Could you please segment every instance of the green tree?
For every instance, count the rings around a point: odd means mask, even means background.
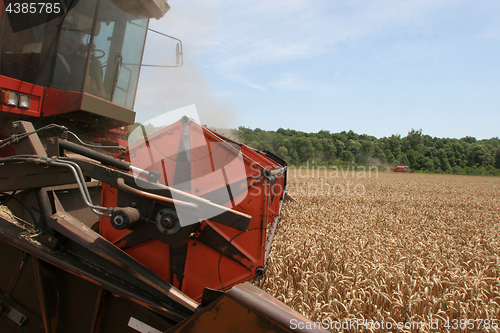
[[[354,156],[355,156],[359,153],[361,148],[361,144],[356,140],[350,139],[348,142],[347,149],[352,152]]]
[[[289,157],[290,155],[289,162],[292,164],[298,164],[300,163],[300,159],[298,154],[295,149],[291,149],[293,150],[289,151]]]
[[[316,157],[321,159],[322,157],[322,155],[323,147],[321,142],[316,135],[309,135],[308,138],[311,143],[315,153],[314,152],[313,158]]]
[[[349,133],[348,131],[347,136],[348,140],[350,140],[357,141],[358,139],[358,135],[351,130],[349,130]]]
[[[354,154],[349,150],[344,150],[341,154],[341,156],[340,156],[343,161],[350,162],[354,161]]]
[[[282,146],[277,150],[276,154],[277,156],[286,161],[288,161],[290,158],[288,154],[288,149],[286,147]]]
[[[341,140],[337,139],[335,139],[334,143],[336,151],[337,156],[340,156],[341,152],[345,150],[346,150],[346,146]]]
[[[476,143],[477,141],[478,140],[474,137],[466,136],[467,137],[460,139],[468,143]]]
[[[315,152],[314,148],[309,138],[305,137],[296,137],[294,143],[295,149],[298,155],[299,159],[301,163],[305,162],[314,158]]]
[[[422,159],[422,169],[425,170],[430,171],[434,171],[435,166],[434,162],[430,157],[426,156]]]
[[[483,145],[475,144],[474,144],[470,152],[469,158],[469,162],[470,166],[485,166],[490,165],[492,161],[491,162],[492,158],[491,155]]]
[[[393,135],[387,139],[388,149],[389,149],[396,160],[400,160],[401,150],[401,139],[400,135]]]
[[[321,139],[320,138],[320,142],[322,147],[322,157],[324,161],[327,161],[335,158],[336,149],[331,139],[326,137]]]
[[[285,137],[282,135],[275,132],[276,133],[272,133],[270,140],[273,151],[276,151],[276,153],[279,149],[280,148],[284,146]]]
[[[396,160],[394,156],[390,150],[388,149],[385,150],[385,155],[387,159],[387,163],[391,164],[390,165],[394,164],[395,160]]]
[[[422,159],[422,155],[416,151],[409,149],[406,153],[406,155],[408,159],[409,166],[414,170],[420,170],[420,160]]]
[[[433,158],[437,155],[437,150],[436,148],[432,146],[433,147],[427,147],[426,151],[424,152],[424,156],[428,157],[432,159]]]
[[[347,143],[349,139],[347,138],[347,134],[344,130],[343,132],[337,133],[332,134],[332,137],[336,140],[338,140],[345,144],[347,144]]]
[[[412,128],[410,132],[409,131],[407,137],[404,138],[408,145],[408,149],[417,150],[417,147],[421,144],[423,140],[422,135],[422,129],[417,130],[417,131]]]
[[[256,140],[251,141],[249,144],[248,142],[248,146],[252,147],[253,148],[258,149],[260,145],[258,141]]]
[[[436,172],[448,172],[464,174],[478,174],[489,175],[500,174],[500,141],[499,137],[479,141],[473,137],[467,137],[459,139],[439,138],[423,134],[421,129],[409,131],[407,136],[403,138],[399,135],[394,135],[378,139],[372,136],[365,134],[358,135],[351,130],[338,133],[332,133],[327,130],[322,130],[316,133],[309,133],[288,129],[280,128],[276,131],[267,131],[259,128],[253,129],[241,127],[231,131],[238,140],[260,150],[268,150],[282,157],[292,164],[304,163],[308,160],[314,160],[318,163],[323,163],[337,159],[349,162],[367,163],[373,157],[384,163],[395,164],[401,162],[408,165],[415,170],[426,170]],[[146,124],[145,129],[149,132],[155,132],[161,129],[155,127],[151,124]],[[130,126],[129,133],[142,124],[137,123]],[[140,135],[142,140],[142,131],[136,131]],[[133,135],[129,135],[129,139],[134,139]]]
[[[451,144],[447,144],[444,149],[448,160],[450,165],[453,169],[454,166],[456,166],[456,159],[455,154],[451,146]]]
[[[374,143],[372,141],[364,140],[360,142],[362,143],[361,144],[360,153],[367,156],[372,156],[374,155],[375,147]]]
[[[409,164],[408,158],[407,158],[406,154],[403,153],[401,156],[400,163],[405,164],[403,165],[408,166]]]
[[[451,166],[448,159],[446,152],[443,148],[440,148],[437,153],[437,157],[439,160],[440,164],[440,168],[445,172],[451,170]]]
[[[495,157],[495,165],[494,163],[495,168],[496,168],[500,169],[500,148],[496,150]]]
[[[331,139],[331,135],[330,131],[326,130],[321,130],[317,133],[317,137],[321,139],[327,139],[325,138]]]
[[[382,150],[379,146],[375,146],[375,150],[374,157],[380,161],[380,163],[384,164],[387,163],[387,158],[383,151]]]

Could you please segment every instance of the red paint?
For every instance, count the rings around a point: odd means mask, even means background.
[[[396,167],[392,167],[389,169],[393,172],[404,172],[415,173],[409,169],[409,166],[404,166],[404,164],[400,164],[402,165]]]
[[[14,107],[3,104],[4,103],[0,104],[0,112],[23,115],[39,117],[41,116],[41,106],[43,99],[44,88],[40,86],[29,83],[8,77],[4,76],[0,76],[0,89],[15,92],[21,94],[29,95],[31,98],[30,105],[29,109]]]
[[[80,110],[82,102],[83,97],[83,93],[79,92],[47,87],[45,90],[43,109],[43,116],[51,116],[68,113]]]
[[[99,143],[103,145],[118,145],[124,147],[128,147],[128,142],[125,138],[127,134],[128,126],[125,126],[123,130],[119,128],[110,129],[109,131],[105,132],[96,132],[94,135],[94,142]]]
[[[264,265],[266,227],[279,213],[280,202],[283,198],[285,177],[281,176],[273,184],[275,190],[270,192],[269,181],[262,179],[259,184],[254,181],[261,177],[262,168],[277,168],[282,166],[263,154],[244,145],[239,145],[244,167],[243,173],[231,166],[235,150],[213,133],[194,123],[189,124],[191,151],[191,190],[186,191],[199,196],[224,187],[228,184],[240,183],[243,188],[249,187],[248,191],[232,198],[238,203],[233,209],[253,216],[246,233],[207,219],[202,222],[196,234],[188,240],[183,283],[181,287],[178,280],[171,281],[170,246],[155,240],[127,250],[128,253],[167,281],[195,300],[201,299],[204,288],[222,289],[226,290],[235,285],[255,278],[255,268]],[[183,125],[177,122],[127,150],[125,159],[140,168],[157,171],[162,174],[160,183],[168,185],[172,180],[167,178],[175,173],[180,143],[183,139]],[[210,227],[228,241],[249,259],[242,258],[239,263],[196,240],[205,227]],[[116,230],[112,227],[108,218],[100,218],[100,233],[111,242],[115,242],[131,231]],[[103,206],[112,206],[117,200],[115,189],[103,185]],[[226,179],[217,176],[217,171],[223,168],[226,172]],[[223,206],[232,207],[232,201],[228,201]]]

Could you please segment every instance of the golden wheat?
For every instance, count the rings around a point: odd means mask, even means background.
[[[392,330],[365,326],[366,332],[435,332],[440,331],[495,332],[500,320],[500,238],[500,178],[465,176],[355,172],[311,171],[291,169],[288,191],[296,196],[300,204],[284,204],[283,219],[269,259],[266,277],[261,287],[274,296],[316,322],[324,320],[338,323],[353,320],[364,320],[391,323]],[[400,327],[397,323],[422,322],[423,327]],[[428,324],[436,321],[440,323],[437,330]],[[345,332],[358,331],[349,329],[340,330]]]

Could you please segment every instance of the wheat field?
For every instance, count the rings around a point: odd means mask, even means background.
[[[358,171],[296,170],[290,169],[288,191],[299,200],[299,204],[287,203],[283,207],[281,224],[268,262],[266,277],[261,283],[261,288],[330,331],[338,332],[500,332],[500,260],[500,178],[486,177],[440,175]],[[349,326],[354,320],[359,324],[355,328]]]

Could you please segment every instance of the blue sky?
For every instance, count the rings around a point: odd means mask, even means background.
[[[195,103],[203,123],[221,128],[242,126],[272,130],[282,127],[308,132],[316,132],[322,129],[337,132],[350,130],[380,137],[398,134],[404,136],[413,128],[432,136],[460,138],[469,135],[480,139],[500,136],[500,1],[442,1],[421,0],[408,1],[258,0],[251,1],[225,0],[169,0],[171,9],[161,21],[151,20],[150,27],[183,40],[185,65],[181,68],[165,69],[143,67],[135,107],[141,122],[168,111]],[[163,63],[172,50],[161,39],[148,39],[144,63]]]

